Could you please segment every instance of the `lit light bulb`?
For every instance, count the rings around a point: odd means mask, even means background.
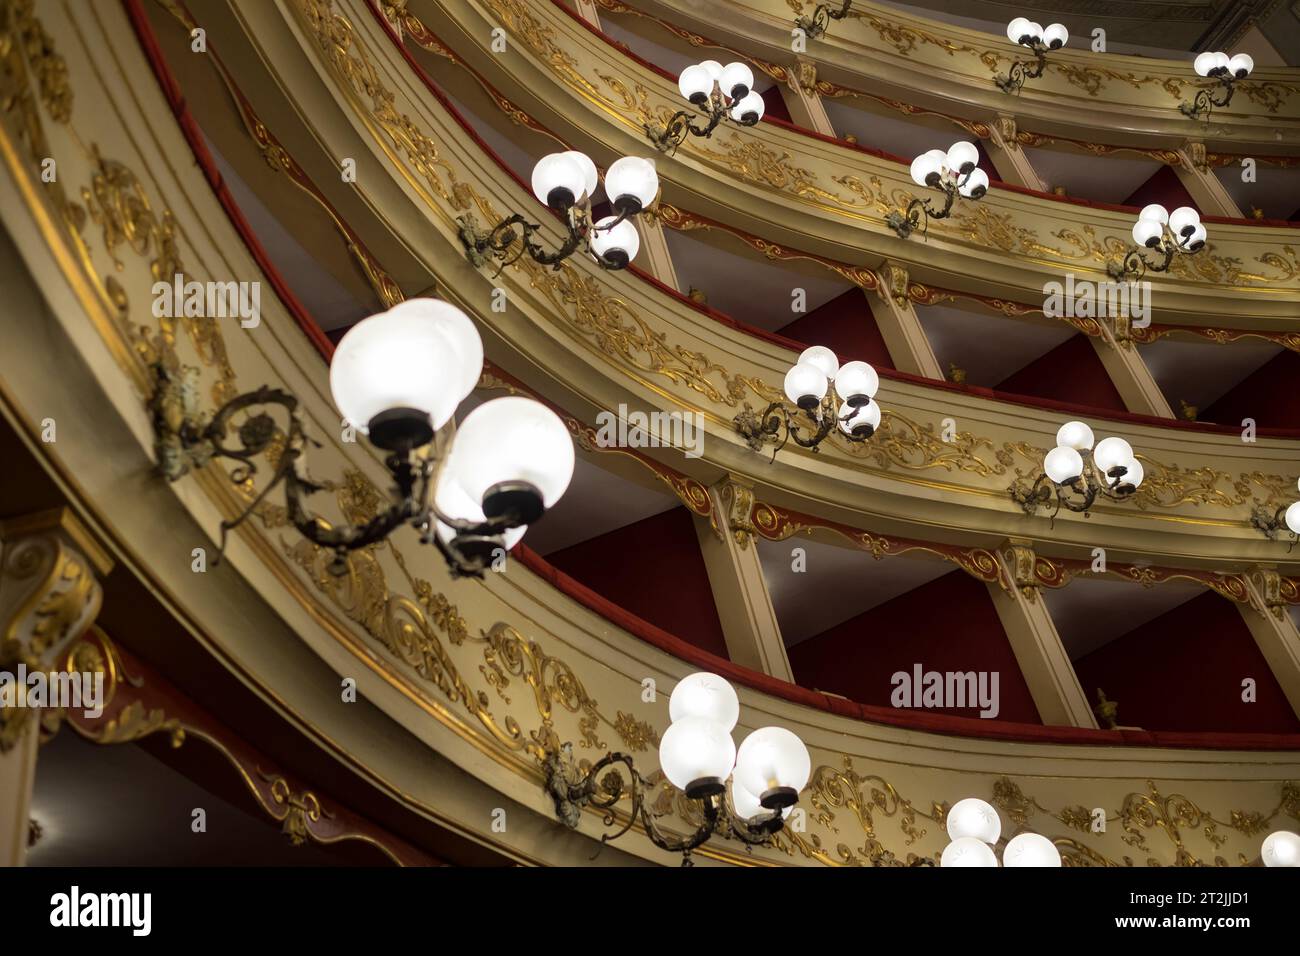
[[[1080,453],[1072,447],[1058,446],[1047,453],[1044,460],[1044,471],[1052,481],[1061,484],[1074,480],[1082,474],[1084,465]]]
[[[945,848],[941,856],[940,864],[941,868],[975,867],[996,868],[998,864],[996,856],[989,845],[974,837],[963,837],[954,840]]]
[[[1061,426],[1057,433],[1056,438],[1057,445],[1072,448],[1078,451],[1091,449],[1094,443],[1094,436],[1091,428],[1086,424],[1079,421],[1070,421]]]
[[[689,675],[679,681],[672,691],[669,702],[670,720],[675,721],[692,717],[707,719],[719,725],[729,732],[735,727],[739,716],[739,700],[734,688],[724,679],[712,673],[700,672]]]
[[[996,810],[986,801],[971,797],[957,801],[948,812],[946,826],[950,839],[956,841],[965,838],[973,838],[987,844],[995,844],[1001,833],[1001,822]]]
[[[1051,840],[1039,834],[1033,833],[1022,833],[1009,840],[1003,852],[1002,861],[1003,866],[1009,868],[1038,867],[1058,867],[1062,866],[1060,853]]]

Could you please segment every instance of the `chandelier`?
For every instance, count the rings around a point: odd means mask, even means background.
[[[754,126],[762,118],[765,106],[762,96],[752,89],[754,81],[752,71],[745,63],[734,62],[724,66],[714,60],[707,60],[683,69],[678,82],[679,90],[684,98],[696,108],[704,110],[708,120],[707,125],[697,126],[692,120],[695,114],[688,110],[680,110],[672,116],[664,127],[658,128],[645,124],[646,137],[662,152],[674,152],[689,135],[710,138],[718,125],[728,118],[743,126]]]
[[[886,222],[900,238],[907,238],[918,226],[927,231],[929,218],[940,219],[949,217],[957,195],[977,201],[987,193],[989,179],[985,172],[977,168],[979,156],[977,148],[971,142],[959,141],[947,150],[932,149],[920,155],[911,163],[910,174],[917,185],[940,190],[946,197],[942,208],[935,209],[930,198],[918,197],[911,200],[904,211],[892,211],[886,218]]]
[[[690,817],[701,821],[695,832],[681,838],[665,833],[646,801],[656,788],[639,773],[629,755],[613,752],[582,772],[574,763],[570,742],[547,753],[544,763],[547,791],[553,798],[558,818],[571,829],[577,827],[586,806],[603,811],[605,827],[615,826],[615,808],[625,795],[630,801],[625,822],[613,833],[602,835],[602,845],[620,837],[639,822],[652,843],[669,852],[682,853],[682,866],[691,865],[690,853],[716,835],[752,846],[765,844],[781,829],[811,774],[811,759],[799,736],[781,727],[765,727],[751,732],[737,749],[730,734],[739,719],[739,699],[729,683],[713,673],[695,673],[678,682],[669,699],[670,725],[659,741],[659,764],[664,777],[691,803]]]
[[[1030,49],[1034,55],[1034,61],[1020,60],[1013,63],[1008,73],[995,76],[994,83],[1005,93],[1009,94],[1019,91],[1027,80],[1041,77],[1045,68],[1047,51],[1060,49],[1068,40],[1068,30],[1061,23],[1053,23],[1045,29],[1039,24],[1018,16],[1007,25],[1007,36],[1011,41]]]
[[[1290,532],[1291,542],[1288,548],[1288,553],[1300,538],[1300,500],[1287,505],[1282,505],[1271,515],[1266,509],[1257,507],[1251,515],[1251,525],[1271,540],[1275,540],[1276,536],[1284,527]]]
[[[1185,101],[1180,104],[1180,111],[1192,119],[1204,113],[1207,121],[1214,107],[1227,107],[1231,101],[1236,83],[1248,77],[1254,68],[1253,58],[1244,53],[1231,56],[1221,52],[1203,52],[1196,57],[1193,64],[1195,72],[1200,76],[1218,80],[1217,87],[1199,89],[1192,101]],[[1214,94],[1217,90],[1221,95],[1222,99],[1215,99]]]
[[[1147,272],[1168,272],[1176,255],[1183,256],[1195,255],[1205,247],[1208,234],[1198,212],[1192,207],[1180,207],[1170,213],[1161,204],[1149,204],[1141,210],[1132,231],[1135,248],[1129,250],[1120,261],[1107,262],[1107,272],[1114,279],[1138,279]],[[1149,261],[1142,252],[1147,248],[1164,257],[1158,261]]]
[[[846,17],[851,6],[852,0],[843,0],[841,7],[837,10],[832,9],[828,4],[823,3],[817,5],[811,17],[797,16],[795,20],[796,29],[802,30],[808,39],[817,39],[826,33],[831,20],[841,20]]]
[[[653,159],[626,156],[613,163],[604,175],[605,192],[616,215],[607,216],[596,222],[591,222],[591,199],[601,181],[593,160],[577,150],[548,154],[538,161],[532,172],[531,188],[538,199],[563,217],[567,235],[558,247],[548,250],[535,238],[542,227],[522,214],[508,216],[486,231],[479,230],[472,216],[461,217],[459,235],[470,262],[479,268],[492,258],[500,263],[497,273],[526,254],[538,263],[558,269],[561,263],[582,248],[603,268],[614,270],[626,268],[639,249],[639,235],[631,220],[654,201],[660,187]]]
[[[1105,438],[1093,447],[1094,436],[1091,428],[1083,422],[1071,421],[1061,426],[1056,436],[1057,446],[1045,454],[1042,471],[1028,489],[1014,482],[1008,491],[1027,514],[1032,514],[1041,506],[1048,506],[1055,497],[1054,519],[1062,507],[1074,512],[1087,513],[1099,496],[1118,501],[1131,497],[1142,483],[1144,470],[1127,441],[1116,437]],[[1090,450],[1090,460],[1081,454]]]
[[[1001,866],[1008,868],[1031,867],[1062,867],[1061,856],[1053,842],[1042,835],[1030,832],[1021,833],[1006,841],[1001,841],[1001,821],[993,805],[977,798],[965,798],[954,804],[947,812],[946,827],[951,841],[941,854],[940,866],[944,868],[971,867],[997,867],[999,863],[995,848],[1002,843]]]
[[[308,476],[304,458],[308,445],[321,445],[308,437],[296,396],[266,386],[229,400],[208,419],[197,407],[196,370],[173,371],[155,365],[155,390],[150,402],[160,471],[172,481],[218,457],[236,462],[229,475],[239,487],[251,482],[264,456],[274,473],[237,518],[222,521],[218,561],[231,531],[262,506],[276,486],[284,485],[286,518],[306,539],[335,554],[329,568],[335,575],[347,573],[349,552],[377,543],[405,524],[444,555],[453,576],[480,576],[495,557],[514,547],[529,526],[562,496],[572,477],[576,457],[568,430],[557,414],[534,400],[515,396],[493,399],[473,409],[455,430],[446,459],[440,462],[433,441],[477,384],[483,365],[482,343],[473,322],[454,305],[435,299],[412,299],[352,326],[339,343],[330,366],[330,390],[348,430],[361,433],[381,453],[393,484],[386,507],[353,523],[327,522],[306,508],[309,495],[333,487]],[[265,408],[276,405],[286,414],[283,428]]]
[[[847,441],[858,443],[869,439],[881,423],[881,408],[872,400],[879,388],[879,377],[872,366],[863,361],[853,361],[840,365],[834,352],[823,346],[813,346],[802,352],[785,377],[784,394],[801,411],[793,412],[782,401],[774,401],[757,416],[748,408],[733,419],[735,428],[756,452],[771,440],[777,442],[772,458],[790,441],[814,451],[836,428]],[[806,434],[801,429],[806,425],[809,429]]]

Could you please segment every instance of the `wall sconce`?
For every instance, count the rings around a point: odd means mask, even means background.
[[[1288,548],[1288,554],[1300,538],[1300,500],[1287,505],[1281,506],[1271,515],[1262,507],[1255,508],[1251,517],[1251,525],[1273,541],[1284,527],[1290,532],[1291,542]]]
[[[836,427],[847,440],[857,443],[869,440],[881,422],[881,409],[872,399],[880,387],[878,374],[867,362],[853,361],[840,365],[833,351],[823,346],[814,346],[803,351],[784,379],[784,393],[801,411],[813,428],[808,436],[800,434],[801,418],[779,401],[771,403],[759,416],[747,408],[732,420],[735,428],[756,452],[785,429],[773,452],[773,459],[789,440],[815,451]]]
[[[615,807],[625,794],[631,799],[627,820],[614,833],[602,835],[602,845],[624,835],[639,821],[653,844],[669,852],[682,853],[682,866],[692,865],[690,853],[715,835],[737,839],[748,846],[767,844],[781,828],[811,775],[811,761],[807,749],[794,733],[779,727],[764,727],[749,734],[737,749],[730,734],[739,717],[739,700],[733,688],[720,676],[699,672],[683,679],[675,686],[669,702],[671,724],[660,740],[659,759],[663,775],[697,807],[703,821],[694,833],[682,838],[671,837],[660,828],[645,799],[654,788],[637,770],[629,754],[610,753],[583,772],[575,766],[570,742],[545,755],[546,790],[554,800],[557,816],[567,827],[577,828],[585,806],[603,810],[605,827],[615,826]]]
[[[679,89],[683,97],[697,108],[705,109],[709,120],[706,126],[696,126],[691,121],[693,114],[687,110],[680,110],[672,116],[665,127],[660,130],[647,124],[644,128],[647,136],[659,151],[673,153],[689,134],[709,139],[718,125],[729,117],[742,126],[754,126],[762,117],[765,106],[762,96],[753,90],[753,73],[746,64],[735,62],[724,67],[716,61],[709,60],[685,68],[679,78]]]
[[[654,199],[660,189],[653,159],[625,156],[611,165],[604,176],[605,191],[617,215],[606,217],[593,224],[590,218],[590,201],[600,181],[597,168],[590,158],[577,150],[545,155],[533,168],[531,183],[536,198],[563,216],[568,236],[558,248],[548,251],[533,238],[541,227],[519,213],[505,218],[486,231],[478,230],[472,215],[460,218],[460,237],[470,263],[479,268],[491,258],[501,263],[497,273],[527,253],[535,262],[555,268],[581,248],[585,248],[602,268],[615,270],[625,268],[639,250],[639,236],[630,219],[643,211]],[[522,239],[512,257],[510,252],[517,239]]]
[[[1092,429],[1083,422],[1071,421],[1062,426],[1057,432],[1057,447],[1046,453],[1042,472],[1027,490],[1014,483],[1009,489],[1012,499],[1031,515],[1041,506],[1048,505],[1055,496],[1056,504],[1051,516],[1053,520],[1063,506],[1072,511],[1086,514],[1099,496],[1120,502],[1134,494],[1144,478],[1144,470],[1127,441],[1116,437],[1103,438],[1093,449],[1094,437]],[[1081,453],[1091,449],[1091,460],[1086,460]]]
[[[361,524],[329,524],[306,508],[306,497],[327,487],[308,476],[303,456],[309,442],[295,395],[265,386],[229,400],[208,421],[199,409],[194,369],[177,374],[159,365],[154,368],[155,390],[150,400],[160,471],[172,481],[218,457],[236,462],[229,477],[240,486],[257,474],[256,458],[265,454],[275,473],[239,516],[222,522],[219,554],[225,550],[228,533],[252,514],[283,483],[288,520],[304,537],[335,554],[330,571],[346,574],[350,552],[379,542],[406,523],[443,554],[454,576],[480,577],[499,549],[509,550],[567,488],[575,466],[572,441],[562,420],[538,401],[512,396],[485,402],[465,416],[441,469],[429,445],[478,382],[482,368],[482,343],[473,322],[452,304],[434,299],[412,299],[354,325],[339,342],[330,367],[330,389],[346,424],[367,436],[370,443],[387,454],[384,462],[394,483],[388,506]],[[278,406],[287,414],[287,429],[277,424],[265,406]],[[227,444],[232,427],[238,444]]]
[[[942,209],[936,209],[929,198],[917,197],[910,202],[904,211],[895,211],[888,214],[886,222],[900,238],[907,238],[924,221],[922,231],[927,231],[929,218],[940,219],[947,218],[958,195],[977,201],[987,193],[989,182],[987,174],[977,168],[979,156],[977,148],[970,142],[962,141],[955,144],[946,152],[934,148],[915,158],[910,167],[911,178],[918,185],[941,190],[947,198]]]
[[[1062,867],[1060,853],[1050,839],[1032,832],[1021,833],[1006,841],[1001,840],[1001,821],[994,806],[977,798],[965,798],[954,804],[947,813],[946,826],[951,842],[942,852],[940,866],[944,868],[975,867],[997,868],[999,863],[994,847],[1002,845],[1002,866],[1006,868],[1035,867]]]
[[[1007,25],[1007,36],[1011,41],[1030,49],[1034,55],[1033,66],[1030,70],[1030,61],[1017,61],[1012,64],[1008,74],[995,76],[994,83],[1005,93],[1009,94],[1020,91],[1026,80],[1040,78],[1045,68],[1047,52],[1064,46],[1068,39],[1068,30],[1061,23],[1053,23],[1045,29],[1039,24],[1018,16]]]
[[[1238,54],[1231,57],[1221,52],[1203,52],[1194,59],[1194,70],[1198,75],[1219,80],[1217,87],[1199,89],[1192,102],[1184,101],[1179,108],[1182,113],[1194,119],[1204,112],[1207,122],[1214,107],[1225,107],[1230,104],[1237,82],[1248,77],[1253,70],[1253,58],[1246,54]],[[1222,99],[1213,98],[1216,90],[1222,94]]]
[[[817,39],[826,33],[831,20],[841,20],[846,17],[850,9],[852,0],[844,0],[839,10],[832,10],[828,4],[818,4],[811,17],[798,16],[795,20],[795,27],[803,31],[807,39]]]
[[[1191,207],[1180,207],[1170,213],[1160,204],[1151,204],[1142,209],[1131,233],[1137,247],[1131,250],[1118,262],[1107,262],[1107,272],[1114,280],[1138,279],[1147,272],[1168,272],[1175,255],[1194,255],[1204,248],[1207,238],[1207,230],[1200,220],[1199,213]],[[1150,263],[1142,253],[1142,249],[1151,249],[1164,256],[1162,261]]]

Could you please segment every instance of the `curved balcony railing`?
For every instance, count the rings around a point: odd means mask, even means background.
[[[361,446],[341,441],[325,384],[324,345],[291,295],[266,295],[258,332],[203,322],[168,323],[148,314],[158,271],[178,270],[196,281],[276,281],[246,220],[227,191],[161,62],[135,53],[151,34],[141,0],[127,0],[74,23],[60,7],[39,13],[41,73],[24,61],[5,80],[8,106],[0,117],[0,177],[18,200],[0,210],[7,232],[24,240],[22,264],[12,257],[2,265],[14,310],[4,325],[5,355],[64,356],[63,375],[48,375],[43,362],[6,363],[3,396],[7,413],[31,409],[86,426],[70,441],[35,446],[132,569],[185,620],[189,631],[241,680],[391,798],[505,845],[526,839],[529,825],[490,836],[489,798],[549,819],[554,808],[540,786],[542,757],[565,740],[589,759],[614,748],[632,751],[649,772],[670,686],[695,665],[618,629],[518,566],[483,583],[450,580],[405,531],[383,548],[357,552],[347,575],[337,579],[321,570],[330,556],[294,536],[272,510],[242,527],[220,572],[192,573],[189,536],[215,541],[219,521],[245,505],[249,491],[211,468],[171,486],[152,476],[146,366],[154,358],[195,367],[200,402],[265,383],[294,391],[320,448],[313,450],[313,475],[340,479],[320,501],[331,518],[355,513],[385,480],[379,463]],[[724,843],[701,854],[706,862],[894,864],[935,856],[944,843],[942,815],[960,796],[983,795],[1019,824],[1051,836],[1071,863],[1248,862],[1258,854],[1259,826],[1280,828],[1296,817],[1296,764],[1285,740],[1151,737],[1117,748],[1115,732],[1001,740],[953,735],[951,727],[893,727],[827,698],[819,708],[805,694],[749,679],[740,689],[746,724],[777,723],[795,729],[808,744],[814,763],[802,825],[748,857]],[[345,31],[336,8],[301,0],[285,20],[279,7],[251,10],[253,37],[284,54],[276,68],[329,87],[361,38]],[[436,159],[441,182],[471,183],[450,147]],[[366,705],[339,709],[337,676],[355,676]],[[460,770],[432,775],[419,746],[430,746]],[[664,856],[635,831],[627,851],[659,862]],[[58,185],[41,184],[41,161],[52,154],[60,165]],[[686,829],[668,790],[660,791],[672,827]],[[452,240],[440,227],[422,234],[440,252]],[[335,127],[334,134],[366,142],[370,129]],[[326,46],[298,44],[320,27]],[[651,702],[644,697],[647,679],[664,690]],[[595,837],[600,821],[591,814],[580,828]],[[472,285],[470,269],[456,267],[456,279]],[[394,205],[401,226],[418,226]],[[121,476],[138,476],[127,495]],[[346,116],[351,103],[320,122]]]

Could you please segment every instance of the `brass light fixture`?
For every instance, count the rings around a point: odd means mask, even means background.
[[[1288,554],[1300,538],[1300,500],[1287,505],[1281,506],[1271,514],[1264,507],[1255,507],[1251,517],[1251,525],[1271,540],[1276,540],[1278,535],[1285,530],[1290,536]]]
[[[1159,204],[1150,204],[1142,209],[1132,231],[1135,246],[1128,251],[1120,261],[1107,262],[1107,273],[1115,280],[1138,280],[1147,272],[1168,272],[1176,256],[1189,256],[1197,254],[1205,247],[1208,233],[1197,211],[1191,207],[1180,207],[1171,213]],[[1161,256],[1161,260],[1149,261],[1143,253],[1143,249],[1149,249]]]
[[[460,217],[460,238],[470,262],[478,268],[491,259],[500,263],[497,273],[526,254],[538,263],[558,269],[562,262],[583,248],[602,268],[613,270],[626,268],[639,249],[639,236],[630,219],[643,212],[659,192],[658,178],[652,159],[625,156],[610,166],[604,177],[605,189],[616,215],[591,222],[591,198],[599,184],[599,174],[593,162],[582,152],[569,151],[545,155],[534,167],[531,185],[536,198],[563,216],[567,235],[559,247],[548,251],[535,238],[541,227],[522,214],[510,215],[485,231],[479,229],[472,216]]]
[[[1230,104],[1237,82],[1248,77],[1253,70],[1253,58],[1243,53],[1231,57],[1221,52],[1203,52],[1194,59],[1194,70],[1198,75],[1217,80],[1217,86],[1199,89],[1192,101],[1183,101],[1178,108],[1185,115],[1194,120],[1203,113],[1207,122],[1214,107],[1225,107]],[[1216,92],[1222,96],[1219,100],[1214,97]]]
[[[1018,60],[1013,63],[1008,73],[996,76],[994,80],[996,86],[1005,93],[1011,94],[1019,91],[1027,80],[1041,78],[1046,64],[1046,53],[1063,47],[1068,40],[1068,30],[1061,23],[1053,23],[1046,28],[1023,17],[1017,17],[1008,24],[1007,35],[1011,41],[1028,48],[1034,55],[1033,61]]]
[[[1010,496],[1029,515],[1056,502],[1051,515],[1054,519],[1062,507],[1074,512],[1086,514],[1100,496],[1118,502],[1131,497],[1143,481],[1144,471],[1127,440],[1108,436],[1093,447],[1094,437],[1091,428],[1083,422],[1071,421],[1062,426],[1057,432],[1057,447],[1046,453],[1042,471],[1027,489],[1017,482],[1009,487]],[[1089,451],[1090,455],[1086,460],[1082,453]]]
[[[708,121],[704,126],[698,126],[692,121],[696,114],[688,110],[677,111],[662,128],[645,125],[644,129],[651,143],[662,152],[673,153],[691,135],[710,139],[716,127],[729,118],[741,126],[753,126],[761,120],[765,107],[762,96],[753,90],[754,75],[747,65],[736,61],[723,67],[718,61],[709,60],[688,67],[681,72],[678,85],[682,96],[696,108],[704,110]]]
[[[219,457],[235,462],[229,477],[238,486],[252,481],[262,457],[274,473],[236,518],[222,521],[218,561],[226,546],[228,534],[258,510],[278,486],[284,485],[286,518],[306,539],[335,554],[329,570],[340,575],[348,571],[348,553],[380,542],[402,525],[412,525],[424,543],[438,547],[454,576],[480,576],[499,551],[509,550],[535,520],[563,494],[573,474],[574,452],[569,432],[557,415],[540,403],[514,395],[478,405],[460,425],[445,461],[439,463],[433,439],[480,380],[483,346],[473,322],[452,304],[432,299],[412,299],[357,324],[340,340],[330,367],[331,393],[349,428],[362,433],[382,453],[393,484],[388,505],[360,524],[329,523],[307,509],[307,497],[330,486],[309,477],[304,459],[308,445],[320,445],[308,438],[297,397],[283,390],[265,387],[231,398],[209,418],[199,410],[194,370],[153,369],[155,387],[150,403],[159,469],[171,482]],[[267,410],[277,407],[283,414],[283,425]]]
[[[940,190],[945,196],[945,205],[935,209],[930,198],[918,197],[912,199],[904,211],[889,212],[886,222],[900,238],[907,238],[920,226],[923,232],[928,230],[928,220],[948,218],[958,195],[977,201],[987,193],[989,182],[987,174],[977,167],[979,156],[978,149],[970,142],[960,141],[945,151],[934,148],[920,155],[911,163],[910,174],[917,185]]]
[[[833,351],[823,346],[813,346],[802,353],[786,375],[783,388],[788,399],[799,408],[802,414],[791,411],[782,401],[773,402],[758,415],[747,407],[732,420],[735,428],[755,451],[760,451],[767,442],[776,442],[772,458],[790,441],[814,451],[837,428],[846,440],[857,443],[867,441],[882,421],[880,406],[872,400],[879,387],[879,376],[869,363],[854,361],[840,365]],[[806,424],[812,428],[805,436],[800,430]]]
[[[682,856],[682,866],[692,865],[691,852],[712,838],[736,839],[748,847],[766,844],[779,832],[811,775],[811,761],[807,749],[795,734],[778,726],[756,729],[736,748],[730,735],[739,717],[739,700],[733,688],[720,676],[698,672],[679,681],[668,701],[671,723],[659,742],[659,765],[666,780],[684,794],[701,821],[694,832],[680,838],[661,828],[647,798],[656,788],[640,774],[629,754],[611,752],[583,772],[576,766],[570,742],[548,752],[544,758],[545,787],[554,802],[558,819],[571,829],[578,826],[585,807],[603,811],[603,825],[616,829],[601,836],[602,845],[622,836],[639,823],[654,846]],[[625,820],[619,824],[619,802],[629,797]]]
[[[802,30],[808,39],[816,39],[826,34],[832,20],[838,21],[844,19],[849,12],[853,0],[844,0],[838,10],[834,9],[830,5],[823,3],[817,5],[811,17],[801,16],[795,18],[795,27]]]

